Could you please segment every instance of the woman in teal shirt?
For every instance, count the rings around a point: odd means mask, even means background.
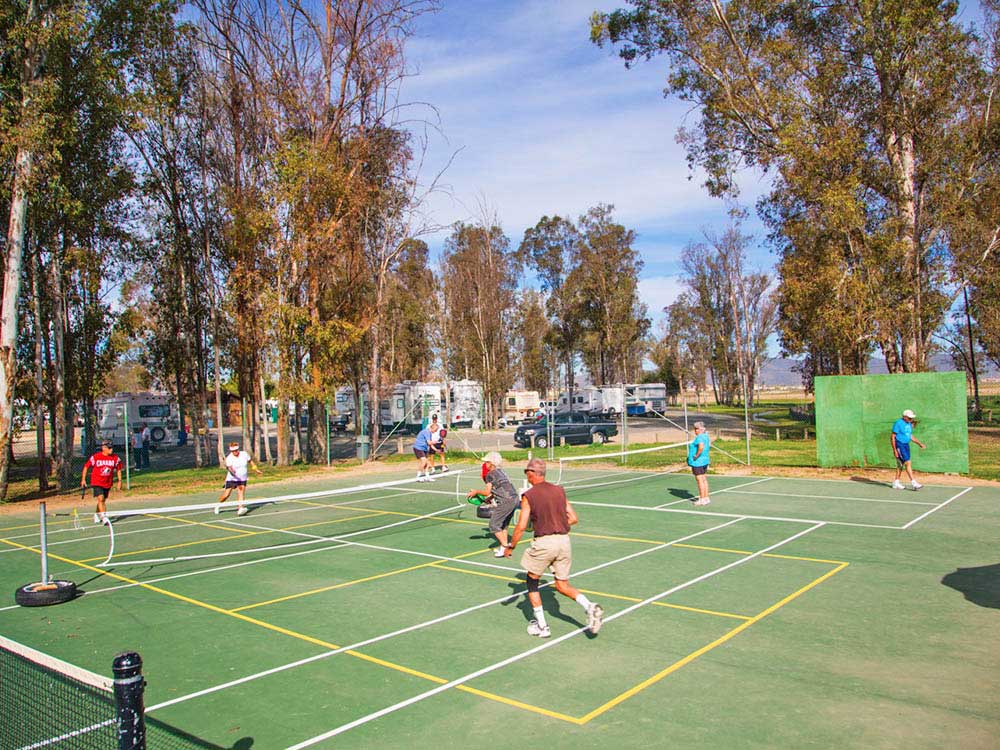
[[[710,503],[707,473],[710,462],[710,439],[703,422],[699,421],[694,423],[695,439],[688,445],[688,457],[687,461],[697,482],[699,497],[693,505],[702,506]]]

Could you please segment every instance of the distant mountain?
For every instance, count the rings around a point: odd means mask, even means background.
[[[801,360],[785,358],[776,358],[767,361],[761,369],[760,379],[761,385],[771,387],[794,387],[802,385],[801,374],[793,369],[799,364]],[[938,372],[948,372],[957,370],[949,354],[939,353],[931,357],[931,370]],[[872,357],[869,362],[868,370],[869,374],[887,374],[887,370],[884,359]],[[980,368],[986,378],[995,378],[1000,376],[1000,371],[991,362],[984,360]]]

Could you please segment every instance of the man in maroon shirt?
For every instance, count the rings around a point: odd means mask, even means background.
[[[587,614],[587,628],[596,636],[603,622],[603,609],[569,584],[569,577],[572,559],[569,535],[570,527],[578,522],[578,518],[562,487],[545,481],[546,463],[536,458],[529,461],[524,471],[531,488],[522,494],[521,511],[510,545],[505,552],[509,558],[525,531],[530,520],[535,532],[530,548],[523,553],[520,564],[525,569],[528,597],[533,609],[534,618],[528,625],[527,634],[543,638],[550,638],[551,632],[546,622],[539,589],[539,578],[547,569],[553,570],[555,590],[582,605]]]
[[[118,490],[122,490],[122,462],[118,456],[114,454],[112,443],[106,440],[101,443],[101,450],[93,454],[84,465],[81,477],[81,487],[87,487],[87,472],[92,468],[91,483],[93,494],[97,499],[96,511],[94,515],[94,523],[107,523],[106,500],[113,485],[114,476],[117,472]]]

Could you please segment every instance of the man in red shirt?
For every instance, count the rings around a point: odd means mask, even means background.
[[[511,542],[505,553],[509,558],[524,533],[530,520],[535,532],[530,548],[523,553],[520,563],[526,574],[527,594],[535,616],[526,629],[529,635],[546,638],[551,635],[545,616],[539,591],[539,577],[551,567],[554,577],[554,584],[557,591],[580,604],[587,614],[587,628],[596,636],[603,622],[603,608],[570,585],[569,580],[572,557],[569,536],[570,527],[578,522],[578,518],[562,487],[545,481],[546,465],[543,460],[535,458],[529,461],[524,471],[531,488],[522,494],[521,511]]]
[[[113,451],[113,447],[110,441],[106,440],[101,443],[101,450],[93,454],[84,465],[81,477],[81,487],[86,488],[88,470],[92,469],[91,482],[93,494],[97,499],[96,511],[94,515],[94,523],[107,523],[106,500],[112,487],[115,473],[117,473],[118,490],[122,491],[122,461]]]

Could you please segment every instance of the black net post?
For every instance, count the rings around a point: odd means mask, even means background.
[[[143,697],[145,684],[141,671],[142,663],[140,655],[134,652],[125,652],[116,656],[113,663],[114,689],[117,711],[118,750],[146,750],[146,732],[144,718],[144,701]]]

